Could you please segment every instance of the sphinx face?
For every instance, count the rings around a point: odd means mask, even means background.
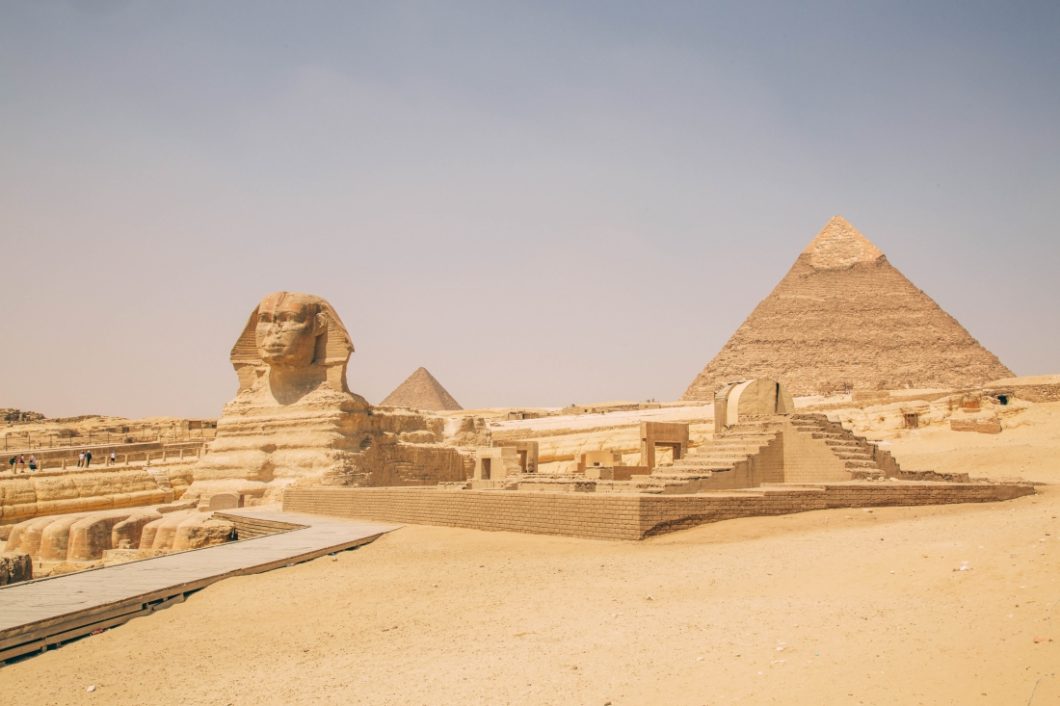
[[[307,367],[312,364],[318,336],[326,324],[322,322],[318,303],[309,297],[282,292],[266,296],[259,305],[257,325],[255,331],[256,345],[261,359],[270,366],[294,367]]]

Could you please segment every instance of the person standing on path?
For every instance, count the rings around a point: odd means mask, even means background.
[[[85,451],[81,451],[78,456],[78,460],[77,467],[80,468],[84,466],[85,458]]]
[[[89,466],[92,458],[92,454],[90,450],[86,450],[84,453],[84,467],[87,469]]]
[[[110,465],[115,465],[116,463],[116,453],[113,449],[110,453],[109,460]]]
[[[31,454],[28,461],[29,466],[29,470],[31,473],[36,472],[37,468],[37,461],[35,455]]]

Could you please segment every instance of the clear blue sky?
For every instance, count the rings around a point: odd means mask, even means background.
[[[0,404],[48,413],[215,416],[237,387],[227,356],[250,310],[267,291],[286,289],[320,293],[337,307],[358,349],[349,366],[350,387],[376,402],[422,364],[466,407],[678,397],[831,215],[842,213],[881,248],[894,264],[1019,374],[1060,373],[1060,232],[1060,2],[523,2],[0,2],[0,264],[3,274]]]

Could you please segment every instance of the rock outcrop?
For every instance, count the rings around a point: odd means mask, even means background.
[[[684,393],[684,400],[710,400],[720,385],[749,377],[779,379],[796,395],[829,393],[853,389],[945,388],[971,387],[1012,374],[956,321],[889,263],[883,253],[844,219],[837,215],[828,223],[797,259],[792,268],[766,299],[762,301]]]
[[[5,552],[0,553],[0,586],[32,579],[33,578],[32,567],[32,560],[30,555],[24,553],[10,552]]]

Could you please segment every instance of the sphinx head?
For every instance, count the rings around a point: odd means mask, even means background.
[[[335,311],[325,299],[309,294],[281,291],[265,296],[251,314],[242,334],[233,348],[231,359],[240,380],[240,392],[254,387],[257,380],[271,371],[273,377],[299,374],[300,386],[317,378],[335,390],[348,392],[345,379],[346,363],[354,348],[345,328]]]
[[[294,368],[307,367],[317,362],[318,353],[324,354],[322,343],[326,343],[328,324],[327,314],[322,311],[319,298],[301,293],[277,292],[268,295],[259,303],[257,321],[255,328],[255,342],[260,359],[267,365]]]

